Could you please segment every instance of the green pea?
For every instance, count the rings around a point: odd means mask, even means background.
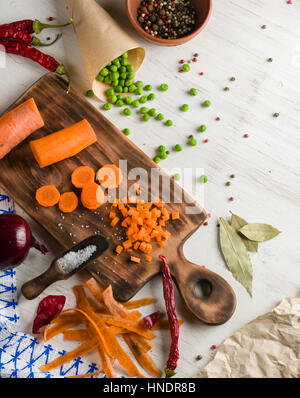
[[[184,104],[181,106],[181,110],[184,112],[188,111],[189,109],[189,108],[188,104]]]
[[[97,75],[96,80],[100,82],[103,82],[104,80],[104,76],[100,75]]]
[[[126,86],[124,87],[123,88],[123,93],[128,93],[128,87]]]
[[[164,119],[164,115],[161,113],[159,113],[156,117],[156,119],[161,121],[162,120]]]
[[[118,67],[120,67],[120,60],[117,58],[113,60],[112,63]]]
[[[111,75],[110,74],[112,80],[118,80],[120,76],[119,72],[112,72]]]
[[[108,101],[113,104],[114,103],[117,101],[117,96],[115,95],[111,95],[108,97]]]
[[[208,180],[207,176],[206,175],[202,175],[200,176],[200,180],[202,183],[206,183]]]
[[[167,91],[168,89],[168,84],[166,84],[164,83],[160,85],[160,91]]]
[[[141,103],[137,100],[133,100],[135,101],[132,101],[132,105],[134,108],[138,108],[140,104]]]
[[[88,98],[92,98],[94,95],[93,89],[92,91],[91,89],[86,91],[86,95]]]
[[[126,73],[126,67],[125,66],[121,66],[119,69],[119,72],[122,73]]]
[[[174,147],[174,150],[178,152],[182,151],[183,148],[182,147],[180,144],[176,144]]]
[[[199,127],[199,131],[201,132],[205,132],[207,128],[207,126],[206,125],[202,125]]]
[[[112,62],[109,62],[106,67],[108,67],[112,65]]]
[[[152,89],[152,85],[148,84],[149,85],[145,85],[144,88],[145,91],[151,91]]]
[[[139,103],[146,103],[147,101],[147,96],[144,96],[140,97],[139,101],[141,102]]]
[[[150,101],[154,100],[155,99],[155,95],[156,94],[152,93],[148,95],[147,99]]]
[[[166,152],[160,152],[160,153],[159,157],[164,160],[165,158],[166,160],[168,156]]]
[[[192,146],[196,146],[197,144],[197,140],[195,138],[191,137],[188,142],[188,144]]]
[[[103,109],[106,110],[110,110],[111,108],[111,104],[110,103],[106,103],[103,105]]]
[[[134,84],[139,88],[143,87],[143,82],[139,80],[140,81],[138,81]]]
[[[126,136],[130,135],[130,129],[128,128],[124,128],[123,132]]]
[[[166,147],[164,145],[160,145],[158,148],[158,151],[161,152],[165,152],[166,151]]]
[[[118,93],[122,93],[123,91],[123,90],[122,86],[118,85],[119,86],[115,87],[115,91]]]
[[[129,116],[132,114],[131,110],[129,108],[125,108],[123,111],[124,115]]]
[[[117,100],[123,100],[123,96],[120,94],[118,95],[117,96]]]
[[[124,101],[120,99],[118,101],[117,99],[116,106],[121,107],[124,105]]]
[[[125,86],[126,86],[130,87],[132,84],[132,80],[128,80],[128,78],[125,82]]]
[[[148,113],[150,113],[148,114],[152,117],[156,116],[157,112],[155,108],[151,108]]]
[[[111,85],[114,87],[117,87],[119,85],[119,81],[117,79],[116,81],[112,81]]]
[[[174,180],[179,181],[181,179],[181,175],[178,173],[177,173],[173,176],[174,178]]]
[[[149,113],[148,112],[148,108],[146,107],[141,107],[140,109],[140,113],[143,114]]]
[[[136,86],[132,84],[132,85],[129,86],[129,92],[132,93],[136,90]]]
[[[189,70],[191,69],[189,64],[183,64],[182,66],[182,70],[185,72],[191,71]]]
[[[155,163],[159,163],[161,159],[159,156],[155,156],[153,159]]]
[[[124,73],[120,73],[120,78],[124,80],[128,79],[127,78],[127,74],[123,72]]]
[[[149,121],[150,117],[148,113],[147,113],[143,115],[143,120],[146,121],[144,122]]]
[[[108,84],[109,86],[112,82],[112,79],[108,76],[107,75],[104,79],[104,83]]]
[[[106,76],[109,74],[109,70],[107,68],[103,68],[100,72],[101,75],[105,77]]]
[[[172,126],[173,124],[172,120],[168,120],[164,123],[168,126]]]
[[[113,88],[109,88],[106,92],[107,95],[110,96],[115,94],[113,93],[115,93]]]
[[[121,65],[126,66],[128,66],[128,59],[124,58],[122,58],[121,63]]]
[[[112,67],[111,65],[109,69],[111,70],[109,71],[116,72],[117,72],[118,68],[116,65],[112,65]]]
[[[205,100],[202,104],[203,107],[210,107],[211,105],[211,101],[207,100]]]
[[[119,84],[123,89],[125,85],[125,80],[121,79],[120,81],[119,79]]]
[[[126,53],[122,54],[122,58],[128,58],[128,52],[124,52]]]
[[[132,103],[132,98],[130,95],[125,98],[125,102],[128,106],[129,105]]]
[[[141,95],[143,92],[144,91],[140,88],[137,88],[135,91],[135,95]]]
[[[128,73],[127,74],[127,79],[133,80],[134,78],[134,73],[130,72]]]
[[[134,69],[133,65],[129,64],[127,66],[127,71],[129,72],[133,72],[134,70]]]
[[[195,96],[198,94],[198,90],[194,88],[191,88],[189,91],[190,95]]]

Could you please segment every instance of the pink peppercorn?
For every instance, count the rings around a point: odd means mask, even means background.
[[[212,345],[211,348],[211,349],[215,350],[217,348],[216,345]]]
[[[200,72],[201,77],[204,73],[205,72]]]
[[[182,73],[184,71],[181,69],[180,68],[179,73]]]
[[[288,0],[287,3],[287,4],[292,5],[292,3],[293,5],[292,0]]]
[[[220,121],[220,117],[216,117],[216,121]]]
[[[206,143],[210,140],[206,139],[205,138],[204,143]]]
[[[230,201],[234,201],[234,198],[232,197],[229,198]]]
[[[52,17],[48,17],[48,21],[53,21],[55,19]]]
[[[197,58],[193,58],[192,60],[193,62],[197,62]]]
[[[250,136],[248,134],[244,134],[244,138],[248,138]]]
[[[207,216],[207,218],[211,218],[211,213],[208,213]]]

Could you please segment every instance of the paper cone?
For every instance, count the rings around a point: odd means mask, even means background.
[[[65,0],[70,14],[73,19],[73,24],[79,43],[86,67],[91,86],[96,96],[102,101],[106,101],[106,96],[105,92],[109,86],[95,79],[101,69],[107,65],[111,61],[128,51],[129,55],[128,60],[134,67],[135,74],[142,63],[145,55],[145,51],[135,40],[131,38],[113,18],[94,0]]]

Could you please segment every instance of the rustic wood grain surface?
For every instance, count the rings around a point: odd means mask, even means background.
[[[138,38],[127,20],[123,0],[102,0],[101,4],[146,48],[146,58],[137,77],[155,87],[164,82],[169,83],[169,91],[160,95],[157,90],[157,100],[152,104],[174,122],[174,127],[168,128],[154,121],[143,123],[137,117],[125,118],[118,108],[104,115],[119,128],[129,127],[132,132],[129,138],[144,152],[153,158],[157,146],[161,144],[171,147],[178,142],[184,146],[184,150],[168,157],[160,166],[170,175],[177,171],[183,175],[184,167],[202,168],[209,180],[200,193],[192,196],[212,215],[208,225],[199,229],[184,245],[184,256],[192,262],[206,265],[225,278],[232,286],[237,295],[237,308],[231,320],[223,325],[212,327],[202,324],[188,314],[177,295],[177,309],[179,317],[183,317],[185,322],[181,329],[180,344],[181,357],[177,376],[182,377],[193,377],[213,355],[211,344],[217,345],[245,323],[274,307],[283,297],[295,295],[299,292],[300,275],[298,234],[300,217],[299,212],[300,191],[299,152],[300,143],[299,112],[300,90],[299,78],[300,62],[300,36],[299,27],[300,3],[296,0],[289,6],[285,0],[245,1],[231,0],[215,1],[212,17],[206,29],[196,38],[183,46],[168,49],[152,45]],[[218,216],[229,217],[229,209],[251,222],[263,222],[272,224],[283,232],[278,238],[260,245],[258,253],[251,255],[254,270],[253,299],[230,274],[219,251],[216,225]],[[13,56],[7,56],[7,67],[0,69],[1,94],[0,104],[2,112],[20,95],[44,74],[44,70],[30,61]],[[62,21],[68,18],[63,1],[45,1],[27,0],[25,8],[22,0],[7,0],[1,15],[1,22],[34,17],[44,20],[51,15]],[[64,31],[62,40],[47,51],[65,63],[71,70],[74,82],[78,73],[84,73],[85,69],[74,33],[71,28]],[[47,268],[52,257],[45,258],[32,251],[23,265],[17,269],[18,287]],[[150,308],[145,308],[145,313],[164,308],[160,278],[156,277],[138,293],[137,298],[151,295],[157,298],[157,303]],[[19,305],[21,314],[20,329],[29,332],[38,301],[27,302],[20,294]],[[169,349],[168,334],[160,332],[153,351],[153,357],[162,368]],[[67,306],[74,304],[69,288],[81,280],[75,278],[59,282],[45,294],[67,294]],[[56,254],[60,248],[47,232],[30,219],[34,233]],[[199,53],[197,65],[193,63],[191,73],[178,74],[178,59],[190,59],[195,52]],[[197,147],[186,147],[187,137],[193,133],[198,141]],[[186,92],[192,87],[199,88],[200,95],[191,98]],[[195,131],[203,123],[208,124],[207,132],[202,136]],[[211,108],[203,110],[200,105],[205,98],[212,101]],[[182,114],[178,109],[184,103],[190,104],[190,111]],[[66,349],[66,344],[58,338],[54,343]],[[102,104],[91,99],[92,104],[99,109]],[[203,360],[195,361],[196,354],[203,354]],[[51,33],[44,31],[40,38],[45,39]],[[207,144],[203,143],[204,136],[210,140]],[[227,180],[231,181],[231,187],[225,185]],[[181,179],[180,184],[189,191]],[[229,81],[232,76],[236,78],[235,82]],[[89,89],[88,83],[81,90]],[[267,62],[267,58],[273,58],[273,62]],[[276,111],[280,117],[272,117]],[[234,202],[227,200],[233,195]],[[231,90],[223,91],[227,85]],[[219,115],[220,121],[214,120]],[[230,179],[232,173],[236,178]]]

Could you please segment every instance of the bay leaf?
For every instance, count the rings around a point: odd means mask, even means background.
[[[252,264],[247,250],[240,235],[238,233],[227,221],[220,217],[220,244],[223,255],[226,263],[234,278],[244,286],[252,298],[252,283],[253,275]]]
[[[266,241],[271,239],[277,236],[277,235],[282,232],[278,230],[272,226],[268,224],[256,223],[250,223],[240,228],[239,231],[241,233],[247,238],[253,241],[260,242]]]
[[[232,214],[231,219],[231,226],[237,231],[244,226],[248,224],[247,223],[244,219],[233,213],[230,214]],[[252,241],[247,238],[243,235],[241,235],[241,237],[248,251],[258,252],[258,242]]]

